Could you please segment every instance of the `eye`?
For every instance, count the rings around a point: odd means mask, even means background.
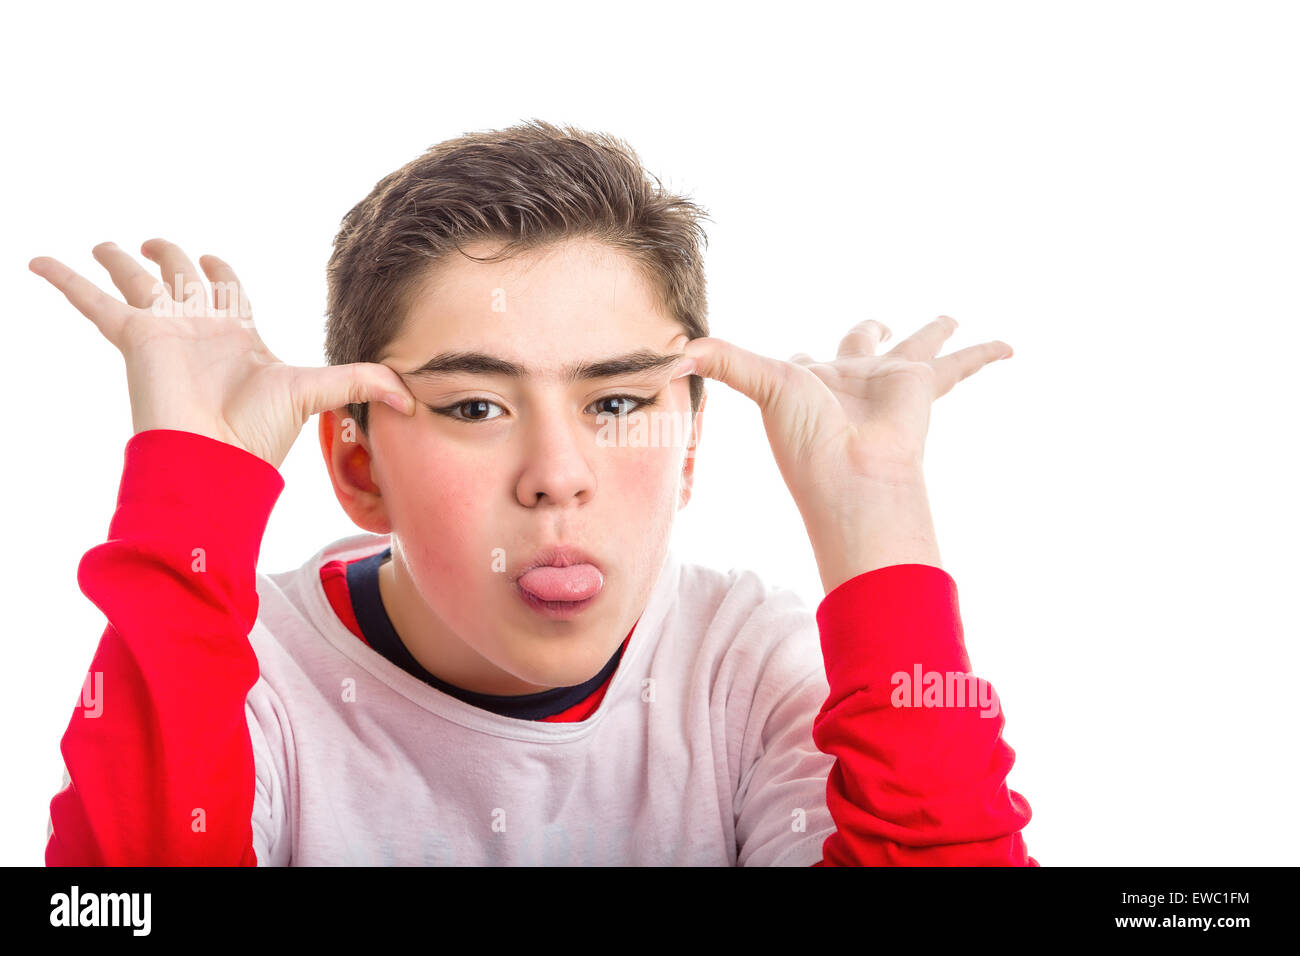
[[[482,399],[471,399],[471,400],[442,408],[434,408],[430,406],[433,411],[458,421],[466,422],[487,421],[500,416],[494,415],[479,415],[478,411],[486,412],[488,406],[500,409],[498,404]],[[462,417],[456,413],[463,409],[475,409],[472,414]]]
[[[654,398],[642,398],[630,395],[612,395],[598,400],[594,405],[598,406],[604,403],[613,402],[631,402],[636,404],[638,408],[651,406],[657,402]],[[597,415],[612,415],[616,417],[623,417],[637,409],[630,409],[621,413],[614,411],[598,411]]]

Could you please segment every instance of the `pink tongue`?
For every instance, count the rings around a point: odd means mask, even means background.
[[[597,593],[603,585],[603,578],[599,570],[591,564],[578,564],[562,568],[548,566],[536,568],[522,575],[518,581],[521,587],[543,600],[552,601],[582,601]]]

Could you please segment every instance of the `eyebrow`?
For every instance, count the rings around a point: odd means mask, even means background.
[[[462,351],[441,353],[417,368],[400,375],[421,378],[433,378],[444,374],[463,373],[501,376],[518,379],[534,374],[527,367],[481,352]],[[604,378],[670,367],[680,360],[681,354],[664,354],[646,350],[638,350],[627,354],[591,362],[578,362],[563,367],[560,371],[560,379],[568,385],[583,380]]]

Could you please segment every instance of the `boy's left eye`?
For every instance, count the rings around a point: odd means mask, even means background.
[[[593,406],[598,406],[604,403],[615,402],[630,402],[634,403],[639,407],[646,406],[654,404],[654,399],[642,399],[634,396],[626,395],[615,395],[600,399]],[[607,414],[620,415],[619,411],[598,411],[597,414]],[[622,413],[624,415],[629,414],[636,409],[629,409]]]

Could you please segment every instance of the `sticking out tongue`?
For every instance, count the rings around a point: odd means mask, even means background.
[[[533,569],[518,578],[519,585],[540,599],[548,601],[580,601],[591,597],[600,591],[603,585],[603,578],[599,570],[593,565],[584,563],[561,568],[548,566]]]

